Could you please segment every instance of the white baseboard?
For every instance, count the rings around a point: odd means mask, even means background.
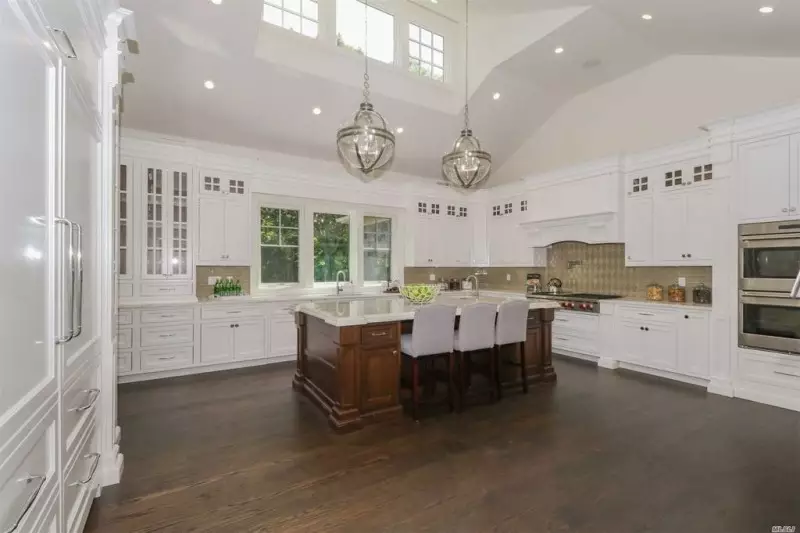
[[[711,393],[728,397],[734,397],[734,388],[733,384],[730,380],[726,379],[718,379],[712,378],[709,383],[707,389],[709,393]]]
[[[119,384],[147,381],[166,378],[179,377],[213,372],[260,366],[291,361],[296,360],[296,355],[286,356],[229,363],[215,365],[195,366],[166,371],[146,373],[142,374],[130,374],[119,376],[118,381]]]
[[[117,453],[114,457],[104,458],[102,470],[101,469],[102,474],[100,478],[100,485],[101,487],[113,485],[120,483],[124,468],[124,454],[118,453],[119,447],[114,445],[114,449]],[[97,494],[99,496],[100,492],[99,490]]]
[[[709,380],[672,372],[619,361],[618,364],[620,368],[631,370],[656,376],[683,382],[689,384],[701,386],[705,388],[708,386]]]
[[[598,366],[607,369],[614,370],[619,369],[620,365],[619,361],[609,358],[603,357],[598,358]]]
[[[553,349],[553,354],[569,357],[580,359],[592,362],[598,362],[598,357],[596,356],[584,354],[567,350],[559,349]]]
[[[800,394],[763,384],[741,381],[737,381],[734,385],[734,397],[795,411],[800,411]]]

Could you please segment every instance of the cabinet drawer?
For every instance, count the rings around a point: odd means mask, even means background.
[[[147,324],[154,323],[159,324],[177,322],[193,322],[194,318],[194,310],[191,306],[186,308],[151,310],[141,311],[141,324]]]
[[[157,371],[188,367],[193,364],[193,347],[185,347],[183,348],[176,348],[169,350],[152,350],[142,351],[140,355],[141,363],[141,371],[146,372]]]
[[[132,328],[120,328],[117,332],[117,349],[132,349]]]
[[[145,282],[141,284],[140,291],[142,297],[155,297],[159,296],[163,297],[178,296],[191,296],[193,293],[193,286],[191,282],[181,283],[146,282]]]
[[[558,351],[559,349],[589,355],[597,355],[599,351],[596,339],[587,336],[577,335],[572,333],[562,332],[557,332],[554,328],[552,338],[552,344],[553,350]]]
[[[66,438],[67,456],[70,456],[77,437],[85,426],[84,421],[94,416],[95,407],[100,395],[100,391],[97,381],[97,368],[91,365],[78,377],[64,394],[62,420],[62,431]]]
[[[768,354],[758,355],[739,352],[739,373],[742,378],[784,388],[800,390],[800,361],[795,361],[785,357],[773,356]]]
[[[599,323],[599,316],[587,313],[581,314],[580,312],[560,311],[556,311],[553,324],[553,328],[565,329],[573,331],[585,332],[590,333],[594,333],[598,331]]]
[[[673,311],[669,310],[652,309],[635,307],[628,307],[620,306],[618,309],[618,316],[623,319],[644,322],[674,323],[677,318],[677,313]]]
[[[153,326],[141,328],[141,336],[140,341],[142,347],[162,346],[193,343],[194,337],[194,325],[188,325],[166,326],[159,327]]]
[[[97,473],[101,457],[95,441],[95,427],[92,423],[81,436],[80,444],[77,451],[65,472],[63,491],[64,505],[67,527],[66,531],[73,531],[73,525],[80,515],[81,508],[85,506],[85,501],[92,493],[97,485]]]
[[[117,325],[131,325],[133,322],[133,312],[129,310],[119,310],[117,317]]]
[[[263,316],[263,306],[244,306],[238,307],[210,305],[202,307],[201,315],[203,320],[224,319],[233,319],[243,317]]]
[[[361,328],[361,339],[362,345],[377,345],[397,342],[397,328],[396,324],[381,324],[383,325],[365,326]]]
[[[42,423],[43,427],[38,428],[26,438],[12,456],[0,466],[0,527],[9,529],[19,521],[18,532],[30,531],[34,523],[38,521],[46,502],[47,492],[52,492],[48,487],[52,487],[55,481],[56,472],[55,449],[56,416],[54,411],[50,411],[47,421]]]
[[[117,353],[117,374],[119,375],[126,374],[132,372],[132,352],[126,352],[124,353]]]
[[[298,303],[292,303],[271,308],[269,311],[270,318],[294,320],[294,310],[297,304]]]

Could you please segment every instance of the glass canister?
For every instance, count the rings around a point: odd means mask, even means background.
[[[712,293],[711,288],[707,286],[703,283],[701,283],[693,289],[692,294],[692,298],[694,303],[705,304],[711,304]]]
[[[657,301],[662,301],[664,298],[664,287],[654,282],[647,286],[646,295],[646,300]]]
[[[676,282],[668,287],[668,298],[670,302],[685,303],[686,299],[686,292],[685,287],[681,286]]]

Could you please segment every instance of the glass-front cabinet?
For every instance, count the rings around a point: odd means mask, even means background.
[[[143,174],[142,187],[143,210],[142,279],[189,279],[191,270],[190,226],[191,169],[144,163],[141,170]]]
[[[117,209],[118,223],[117,248],[117,274],[120,279],[132,279],[132,256],[133,234],[131,222],[132,218],[133,200],[132,188],[133,182],[133,165],[132,161],[124,159],[120,161],[117,188]]]

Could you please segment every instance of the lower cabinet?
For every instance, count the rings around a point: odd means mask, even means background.
[[[265,323],[264,319],[256,319],[258,320],[238,321],[234,326],[234,359],[238,361],[264,358],[266,355]]]
[[[200,362],[206,364],[221,363],[265,358],[265,347],[266,343],[265,324],[263,319],[248,319],[234,322],[202,324],[201,329],[201,337]]]
[[[680,314],[678,336],[678,372],[699,377],[706,377],[710,375],[710,343],[709,316],[707,312],[687,311]]]
[[[269,318],[269,357],[284,357],[296,355],[297,351],[297,332],[294,315],[288,314],[288,311],[281,316],[274,315]]]
[[[204,364],[208,364],[229,362],[234,360],[234,323],[213,323],[201,325],[201,338],[200,361]]]

